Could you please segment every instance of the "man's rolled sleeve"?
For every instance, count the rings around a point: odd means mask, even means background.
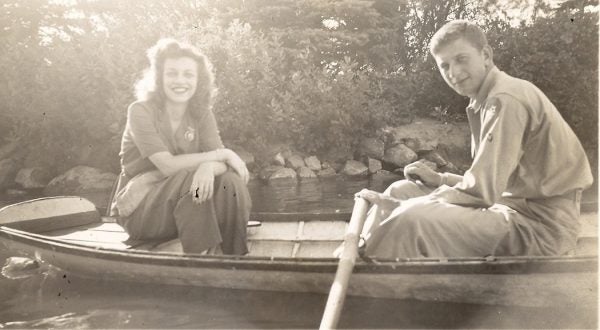
[[[486,104],[482,122],[481,136],[473,138],[481,140],[470,169],[466,171],[462,181],[453,187],[442,187],[432,193],[434,197],[451,204],[478,207],[488,207],[496,203],[506,188],[511,177],[518,165],[523,152],[523,138],[528,126],[529,114],[523,104],[508,94],[502,94],[489,99]]]

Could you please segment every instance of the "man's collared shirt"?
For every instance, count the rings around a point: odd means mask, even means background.
[[[529,82],[510,76],[494,67],[488,73],[476,97],[472,98],[466,112],[471,130],[473,164],[466,172],[462,181],[453,187],[443,186],[432,193],[433,197],[452,204],[479,207],[488,207],[496,203],[511,205],[510,199],[541,200],[546,198],[560,196],[589,187],[593,179],[586,155],[577,137],[548,98],[535,86]]]

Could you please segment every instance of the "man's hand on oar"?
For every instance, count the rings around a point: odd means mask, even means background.
[[[378,206],[378,210],[375,212],[381,212],[384,214],[383,218],[393,210],[401,205],[401,201],[392,197],[383,194],[378,192],[367,189],[364,189],[359,192],[355,194],[355,198],[362,198],[369,202],[371,205]],[[340,258],[343,252],[345,245],[344,241],[339,247],[335,249],[333,253],[333,257]],[[361,240],[359,245],[359,249],[363,247],[364,242]]]

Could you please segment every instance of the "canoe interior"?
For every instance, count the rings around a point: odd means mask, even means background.
[[[341,220],[307,220],[296,221],[264,221],[257,227],[248,227],[248,238],[249,256],[279,257],[316,258],[332,257],[334,250],[341,244],[348,224]],[[176,253],[183,253],[180,241],[176,239],[165,241],[148,241],[132,240],[114,218],[102,217],[100,221],[89,223],[85,223],[64,228],[47,230],[36,231],[36,234],[40,234],[71,243],[108,249],[158,251]],[[11,224],[10,227],[19,227],[18,224]]]
[[[341,244],[348,225],[347,221],[343,220],[344,216],[337,216],[338,220],[327,220],[322,216],[311,216],[304,215],[296,217],[288,215],[279,219],[271,215],[263,219],[254,217],[258,220],[263,220],[259,227],[248,227],[248,244],[250,256],[300,258],[331,258],[335,249]],[[165,241],[146,241],[132,240],[119,224],[112,217],[89,217],[81,213],[79,217],[72,217],[67,220],[58,218],[37,219],[33,221],[11,223],[9,227],[33,232],[71,243],[109,249],[157,251],[175,253],[183,253],[180,241],[176,239]],[[572,251],[568,255],[597,255],[598,218],[596,213],[583,213],[581,219],[581,230],[576,251]],[[62,226],[56,223],[61,222]]]

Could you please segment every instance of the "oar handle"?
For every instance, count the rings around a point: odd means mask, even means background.
[[[352,273],[356,258],[358,254],[358,245],[360,236],[365,220],[368,208],[368,202],[362,198],[356,198],[349,226],[344,239],[344,247],[340,259],[333,284],[331,288],[321,322],[320,329],[336,329],[345,299],[347,289],[349,280]]]

